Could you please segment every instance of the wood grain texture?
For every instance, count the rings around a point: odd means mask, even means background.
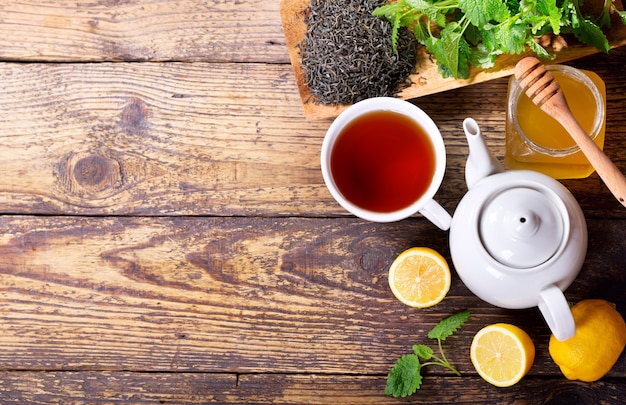
[[[179,63],[19,64],[0,64],[4,93],[0,103],[0,211],[10,213],[104,215],[305,215],[313,216],[346,215],[325,188],[319,167],[319,150],[330,120],[304,122],[290,66],[285,65]],[[466,190],[463,177],[467,148],[461,126],[463,118],[470,116],[477,120],[494,155],[501,159],[504,154],[504,126],[507,78],[489,82],[415,100],[439,125],[447,147],[448,161],[446,176],[437,197],[451,213]],[[593,68],[607,83],[607,134],[604,150],[622,172],[626,170],[626,154],[621,146],[626,142],[626,122],[622,112],[626,105],[623,95],[626,89],[619,72],[626,61],[626,50],[618,49],[610,55],[597,55],[577,61],[574,66]],[[563,182],[581,202],[586,215],[624,218],[626,214],[619,204],[600,198],[608,192],[596,174],[587,179]]]
[[[64,0],[37,2],[19,0],[0,3],[0,60],[11,61],[163,61],[266,62],[283,63],[288,61],[284,37],[278,16],[278,1],[250,0],[240,1],[218,0],[97,0],[80,2]]]
[[[205,64],[125,64],[104,63],[82,65],[0,64],[0,77],[4,84],[5,97],[0,102],[0,128],[1,184],[0,206],[4,212],[136,214],[226,214],[235,212],[257,214],[268,209],[291,213],[301,209],[299,202],[309,200],[321,210],[329,199],[323,187],[318,156],[324,126],[308,126],[301,122],[288,68],[279,65]],[[274,105],[271,109],[264,108],[267,103]]]
[[[536,309],[513,311],[492,307],[473,296],[454,273],[450,295],[436,307],[420,311],[401,305],[390,293],[386,279],[388,266],[400,251],[413,246],[435,247],[450,261],[446,233],[418,216],[393,224],[373,224],[350,217],[327,193],[319,168],[319,149],[330,119],[306,122],[282,30],[278,0],[197,1],[117,0],[70,1],[56,0],[41,2],[0,2],[0,347],[0,404],[250,404],[367,404],[408,403],[615,404],[625,396],[626,353],[603,380],[589,384],[566,381],[547,352],[548,329]],[[448,151],[447,175],[436,197],[451,213],[466,191],[463,176],[467,147],[461,124],[467,115],[476,118],[493,153],[502,160],[507,78],[503,78],[414,99],[440,126]],[[613,200],[596,174],[587,179],[562,181],[580,202],[589,226],[589,248],[583,269],[565,295],[571,302],[591,297],[611,300],[624,315],[625,211]],[[473,334],[486,324],[501,321],[521,325],[537,345],[537,359],[529,375],[519,385],[505,390],[492,387],[477,376],[467,354]],[[469,324],[445,343],[446,354],[464,375],[460,379],[445,370],[426,369],[426,382],[419,396],[395,401],[383,394],[386,375],[394,361],[417,343],[429,343],[425,333],[444,317],[466,307],[473,312]],[[626,48],[573,61],[574,66],[595,70],[607,83],[607,134],[605,150],[618,167],[626,170],[626,84],[623,78]]]
[[[591,384],[566,381],[559,379],[526,379],[512,388],[500,389],[491,386],[476,377],[455,378],[429,376],[421,391],[413,397],[395,400],[382,394],[385,381],[385,376],[339,375],[293,375],[186,373],[173,374],[118,372],[88,372],[8,373],[0,373],[0,399],[6,404],[94,403],[96,397],[98,404],[175,404],[179,405],[217,403],[224,404],[321,404],[370,405],[396,403],[429,404],[472,404],[476,403],[578,405],[618,404],[626,393],[626,387],[616,379],[608,379]],[[478,386],[481,390],[469,390],[468,385]],[[38,391],[33,390],[31,385],[37,385]]]
[[[418,342],[428,343],[426,333],[444,316],[469,307],[473,315],[467,326],[446,341],[446,353],[462,373],[475,375],[467,354],[472,337],[484,325],[500,321],[523,325],[537,345],[537,357],[531,375],[559,375],[546,350],[550,332],[536,309],[509,311],[492,307],[472,295],[454,273],[451,291],[439,306],[424,310],[408,308],[393,298],[387,283],[387,269],[398,253],[411,246],[437,246],[451,264],[448,251],[443,250],[448,236],[423,219],[412,219],[392,224],[374,224],[354,219],[198,218],[96,218],[0,216],[0,364],[8,370],[115,370],[172,372],[293,373],[386,374],[394,360]],[[590,247],[581,275],[565,293],[568,300],[602,297],[624,309],[626,300],[623,295],[626,229],[618,221],[598,220],[589,222]],[[610,375],[626,377],[626,362],[619,362]]]

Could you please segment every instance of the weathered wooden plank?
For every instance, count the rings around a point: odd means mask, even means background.
[[[67,372],[31,373],[2,372],[0,376],[0,399],[3,404],[49,404],[53,403],[74,404],[85,403],[112,404],[137,404],[152,403],[185,405],[214,403],[229,404],[335,404],[356,405],[400,403],[429,404],[521,403],[526,404],[575,404],[580,405],[619,404],[626,393],[626,387],[620,380],[607,378],[595,383],[574,382],[559,378],[552,379],[527,377],[514,387],[504,389],[491,386],[477,377],[451,377],[427,376],[419,392],[405,399],[394,399],[383,394],[386,377],[373,375],[353,375],[245,374],[237,376],[233,374],[195,373]]]
[[[248,1],[208,0],[140,0],[121,1],[111,0],[77,1],[55,0],[42,2],[19,1],[3,2],[0,6],[0,60],[27,61],[212,61],[285,63],[289,60],[279,14],[279,1],[252,0]]]
[[[608,379],[591,384],[572,382],[560,378],[546,379],[527,377],[515,386],[503,389],[494,387],[477,377],[447,377],[427,376],[419,392],[410,397],[394,399],[383,395],[386,377],[382,376],[329,376],[317,375],[305,376],[299,375],[291,376],[242,375],[239,379],[238,391],[247,393],[240,398],[258,398],[259,403],[302,404],[378,404],[401,403],[424,404],[485,404],[489,403],[508,404],[615,404],[620,403],[622,396],[626,391],[626,387],[617,379],[612,380]]]
[[[0,364],[7,370],[109,370],[193,372],[386,374],[393,361],[416,343],[430,343],[425,335],[442,317],[467,307],[474,313],[468,325],[445,342],[447,356],[462,373],[474,374],[468,353],[472,336],[484,325],[500,321],[523,325],[538,347],[533,375],[561,375],[547,353],[548,329],[536,309],[509,311],[495,308],[474,297],[454,274],[450,293],[439,306],[424,310],[409,309],[394,298],[387,284],[387,268],[399,252],[411,246],[445,246],[447,235],[423,219],[411,219],[393,224],[372,224],[354,219],[250,218],[15,217],[3,216],[0,221]],[[582,273],[566,293],[567,299],[602,298],[614,302],[623,313],[626,303],[623,293],[626,231],[619,221],[595,220],[589,223],[591,244]],[[624,357],[610,375],[626,377]]]
[[[310,125],[303,121],[289,67],[279,65],[154,63],[142,64],[103,63],[86,65],[2,64],[0,74],[5,94],[0,103],[0,178],[0,209],[6,212],[42,213],[165,214],[254,214],[266,212],[294,213],[311,204],[323,212],[330,198],[322,183],[318,153],[325,124]]]
[[[304,120],[291,70],[288,65],[179,63],[97,64],[6,64],[0,64],[0,79],[4,85],[0,111],[0,211],[11,213],[103,215],[285,215],[327,216],[347,214],[333,200],[324,186],[319,168],[319,149],[330,120],[308,122]],[[463,118],[471,116],[477,119],[493,153],[501,159],[504,153],[504,120],[507,80],[501,79],[415,100],[439,125],[447,145],[448,169],[437,198],[451,213],[466,190],[463,174],[467,148],[461,125]],[[626,122],[622,112],[626,108],[625,87],[620,71],[626,59],[626,49],[620,49],[610,56],[602,55],[577,61],[576,66],[593,68],[606,80],[608,91],[608,115],[606,153],[626,172],[626,155],[622,146],[626,141]],[[626,213],[618,202],[606,197],[609,193],[596,174],[587,179],[563,182],[579,200],[587,216],[624,218]]]
[[[234,403],[231,392],[237,390],[237,376],[233,374],[191,373],[162,373],[102,372],[5,372],[0,372],[0,401],[4,404],[103,404],[136,404],[140,403],[179,404]]]
[[[421,396],[400,402],[618,403],[624,396],[625,354],[607,378],[589,385],[565,381],[547,354],[547,328],[536,310],[508,311],[489,306],[472,295],[455,275],[449,296],[435,308],[417,311],[403,306],[388,292],[386,270],[398,252],[413,245],[447,247],[447,235],[420,217],[393,224],[372,224],[349,218],[319,218],[347,215],[328,195],[319,172],[319,148],[329,120],[306,123],[279,22],[278,1],[220,1],[71,1],[54,0],[43,2],[3,2],[0,6],[0,152],[0,349],[0,403],[178,403],[390,403],[382,393],[386,373],[394,360],[416,343],[429,343],[425,333],[443,316],[466,307],[474,313],[468,325],[445,343],[446,354],[465,376],[459,379],[447,372],[429,371]],[[602,298],[615,302],[623,315],[625,246],[622,207],[610,199],[598,177],[564,182],[579,199],[589,221],[590,247],[582,273],[566,293],[567,299]],[[477,118],[495,155],[503,156],[505,79],[414,100],[440,124],[448,149],[448,171],[438,198],[452,212],[464,192],[463,167],[467,151],[460,124],[465,115]],[[537,360],[528,377],[511,389],[495,389],[477,377],[468,359],[469,341],[480,327],[498,320],[523,325],[537,345]],[[608,84],[607,154],[626,170],[626,126],[623,72],[626,49],[575,62],[599,73]],[[103,61],[152,61],[148,63],[83,63]]]

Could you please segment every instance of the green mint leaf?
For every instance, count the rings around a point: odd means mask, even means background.
[[[447,12],[456,8],[456,2],[454,1],[449,2],[450,6],[446,7],[436,2],[432,3],[426,0],[406,0],[406,3],[420,13],[424,14],[430,20],[437,23],[439,26],[443,27],[446,22],[445,16]]]
[[[567,18],[568,22],[568,26],[575,29],[581,26],[582,17],[577,6],[576,0],[565,0],[563,12]]]
[[[454,23],[450,23],[440,32],[440,38],[441,50],[439,59],[441,59],[441,63],[445,64],[450,70],[454,77],[458,77],[459,63],[459,48],[460,44],[463,39],[462,33],[458,29],[458,24]]]
[[[401,356],[396,362],[388,374],[384,393],[396,397],[405,397],[414,394],[421,386],[423,378],[421,374],[421,369],[426,366],[435,365],[447,368],[459,376],[461,375],[457,369],[450,364],[443,353],[441,341],[450,335],[460,327],[469,319],[470,313],[467,309],[446,318],[440,322],[428,333],[428,337],[438,339],[438,343],[441,357],[435,356],[434,352],[429,346],[421,344],[412,345],[413,353]],[[423,363],[420,363],[420,359],[427,360]]]
[[[434,353],[432,349],[428,346],[420,344],[418,345],[414,345],[413,348],[414,353],[420,358],[424,359],[425,360],[430,360],[432,357]]]
[[[418,357],[414,354],[408,354],[402,356],[394,365],[388,375],[385,390],[385,394],[395,397],[405,397],[414,394],[421,385],[422,381],[422,377],[420,373],[421,367]]]
[[[507,7],[510,11],[511,15],[514,15],[519,14],[521,4],[521,0],[506,0],[505,2]]]
[[[468,25],[464,32],[464,36],[467,42],[472,46],[476,46],[482,44],[482,40],[481,31],[476,27],[470,24],[471,25]]]
[[[560,30],[562,15],[561,9],[557,5],[555,0],[536,0],[536,8],[540,15],[547,16],[549,24],[554,34],[557,35],[560,33]]]
[[[430,34],[424,22],[420,22],[414,25],[413,30],[414,35],[417,41],[421,44],[425,44],[428,39],[430,36]]]
[[[406,4],[405,0],[401,0],[401,1],[380,6],[373,10],[372,15],[376,17],[387,19],[390,23],[397,23],[401,27],[408,27],[419,21],[422,15],[423,14],[418,13],[413,10]]]
[[[530,38],[527,43],[530,49],[536,54],[538,58],[554,59],[554,56],[552,55],[544,48],[539,44]]]
[[[432,339],[444,340],[451,335],[463,325],[469,319],[470,315],[469,310],[463,310],[446,318],[441,321],[428,333],[428,337]]]
[[[606,27],[610,28],[611,26],[611,17],[610,17],[612,5],[612,1],[608,0],[605,0],[603,10],[600,15],[596,20],[598,26],[602,27]]]
[[[469,77],[470,67],[469,59],[470,53],[470,48],[466,41],[464,40],[460,42],[459,46],[458,73],[458,77],[465,79]]]
[[[469,46],[463,36],[463,29],[457,22],[450,22],[440,31],[440,38],[429,37],[425,44],[428,50],[436,59],[441,73],[444,77],[465,78],[469,77],[469,68],[468,64],[469,50]]]
[[[399,29],[401,28],[400,23],[400,15],[396,13],[396,17],[393,22],[392,29],[392,47],[395,54],[398,54],[397,46]]]
[[[539,57],[552,58],[545,49],[532,40],[545,34],[559,35],[563,33],[574,34],[579,41],[607,53],[611,46],[601,28],[610,27],[612,14],[617,14],[623,23],[626,24],[626,11],[617,10],[612,0],[605,0],[602,11],[593,16],[586,15],[580,10],[584,0],[396,0],[375,10],[374,15],[385,17],[393,24],[392,41],[395,47],[399,27],[407,27],[412,29],[415,37],[436,60],[440,74],[444,77],[468,78],[470,66],[485,68],[493,67],[496,56],[503,54],[519,54],[529,48]],[[441,29],[431,30],[435,24]]]
[[[459,7],[465,14],[472,24],[480,28],[493,21],[498,22],[502,22],[510,17],[510,13],[505,3],[500,0],[482,0],[478,1],[474,0],[459,0]]]
[[[482,42],[486,50],[490,52],[493,51],[500,50],[500,44],[496,35],[499,28],[495,26],[488,24],[482,32],[481,31]]]
[[[599,50],[605,52],[609,52],[610,46],[607,38],[600,28],[595,24],[591,21],[587,20],[581,20],[579,28],[572,30],[577,39],[583,43],[594,47]]]
[[[498,50],[503,53],[512,54],[518,54],[524,51],[527,38],[527,26],[523,24],[500,24],[496,25],[488,25],[486,30],[483,33],[483,40],[487,48],[488,49],[493,51]]]
[[[542,15],[530,15],[525,19],[525,23],[528,28],[533,35],[535,35],[540,32],[545,32],[549,31],[550,25],[549,26],[550,21],[548,16],[540,14]],[[560,31],[560,24],[557,30]]]
[[[479,43],[476,47],[472,49],[470,54],[469,61],[471,65],[485,69],[493,68],[495,64],[495,57],[502,53],[502,52],[498,50],[494,51],[490,51],[486,48],[484,43]]]
[[[397,3],[392,3],[377,7],[372,13],[372,15],[381,18],[385,18],[392,22],[396,19],[396,15],[401,15],[404,13],[406,6],[401,1]]]

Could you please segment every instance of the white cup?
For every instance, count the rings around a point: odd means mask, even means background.
[[[321,169],[325,183],[334,199],[345,209],[356,216],[372,222],[391,222],[401,220],[411,216],[419,212],[421,214],[442,230],[448,230],[451,223],[451,215],[439,204],[433,198],[442,183],[446,166],[446,150],[440,131],[434,122],[423,110],[411,103],[400,99],[388,97],[377,97],[361,101],[347,108],[333,122],[326,133],[321,150]],[[434,150],[435,164],[434,173],[425,192],[409,205],[391,212],[381,212],[365,209],[348,200],[338,188],[331,171],[331,158],[334,146],[345,127],[353,121],[365,114],[377,111],[389,111],[403,115],[411,119],[420,127],[430,140]]]

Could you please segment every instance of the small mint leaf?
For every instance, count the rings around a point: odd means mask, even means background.
[[[417,41],[421,44],[425,44],[428,39],[430,36],[430,34],[426,25],[424,22],[419,22],[414,25],[413,30],[414,35]]]
[[[440,33],[440,38],[429,37],[426,43],[427,50],[436,58],[440,71],[444,77],[465,78],[469,77],[469,67],[468,62],[469,52],[469,46],[463,35],[463,28],[457,22],[450,22]]]
[[[549,53],[546,49],[536,42],[534,40],[530,39],[527,43],[528,44],[530,49],[535,53],[538,58],[554,59],[554,56]]]
[[[492,68],[495,64],[495,57],[502,53],[500,50],[490,51],[485,47],[484,43],[480,42],[476,47],[472,49],[469,57],[469,61],[471,65],[485,69]]]
[[[481,28],[493,21],[502,22],[510,17],[510,12],[505,3],[500,0],[483,0],[479,1],[473,0],[459,0],[459,7],[475,27]]]
[[[437,324],[428,334],[428,338],[435,339],[444,340],[451,335],[463,325],[469,319],[470,315],[469,310],[463,310],[444,319]]]
[[[582,20],[579,27],[574,30],[574,34],[578,40],[585,44],[592,46],[599,50],[604,52],[608,52],[610,48],[607,37],[597,25],[592,22],[588,20]]]
[[[414,353],[420,358],[424,359],[425,360],[429,360],[431,359],[434,352],[431,348],[425,345],[420,344],[418,345],[414,345],[413,348]]]
[[[440,26],[444,26],[445,25],[447,10],[455,8],[452,6],[448,7],[442,6],[438,4],[433,4],[426,0],[406,0],[407,4],[418,12],[425,15],[429,20],[435,22]]]
[[[562,15],[561,9],[557,6],[556,1],[552,0],[537,0],[537,11],[542,15],[548,17],[549,24],[554,34],[557,35],[560,33],[560,30]]]
[[[420,373],[421,367],[418,357],[414,354],[405,354],[395,364],[389,372],[385,389],[385,394],[395,397],[405,397],[414,394],[421,385],[422,381],[422,377]]]

